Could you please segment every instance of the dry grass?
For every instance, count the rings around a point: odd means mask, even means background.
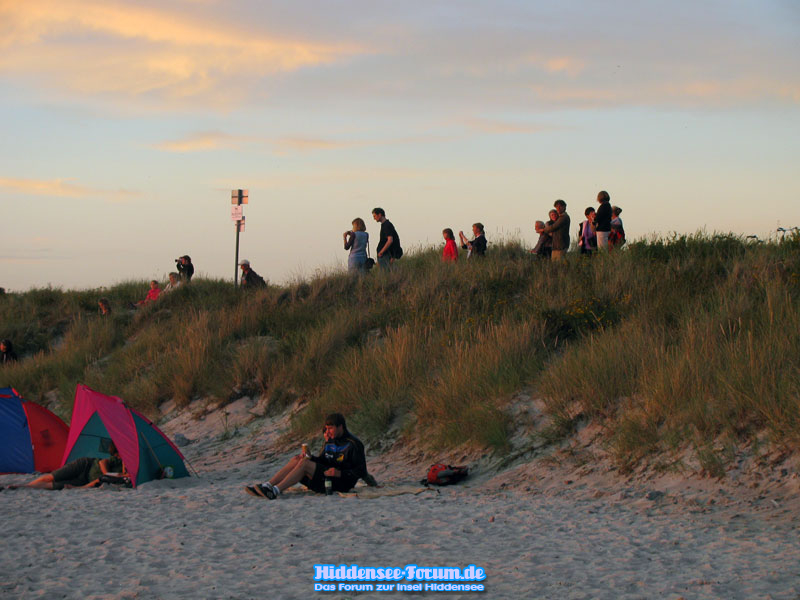
[[[513,426],[505,409],[510,395],[525,384],[535,386],[543,397],[555,427],[547,435],[568,435],[578,417],[603,422],[608,444],[622,467],[630,468],[649,455],[692,446],[709,471],[719,472],[726,459],[713,440],[747,440],[766,430],[775,441],[796,448],[800,438],[800,241],[752,246],[735,237],[695,235],[630,244],[626,251],[589,260],[574,255],[561,265],[535,261],[516,243],[494,245],[486,260],[444,265],[434,250],[408,255],[392,273],[375,272],[358,280],[339,273],[241,295],[223,281],[198,280],[147,308],[129,313],[123,305],[144,296],[147,282],[129,282],[103,292],[117,309],[111,319],[96,315],[97,290],[69,292],[47,288],[0,299],[0,336],[13,338],[24,357],[18,365],[3,368],[4,384],[13,385],[32,400],[58,389],[68,414],[75,384],[79,381],[120,396],[147,412],[170,397],[182,405],[201,395],[227,399],[241,394],[264,395],[276,409],[301,396],[307,405],[293,423],[298,435],[315,431],[324,413],[342,411],[366,439],[377,439],[391,430],[416,433],[436,448],[464,442],[503,449]]]

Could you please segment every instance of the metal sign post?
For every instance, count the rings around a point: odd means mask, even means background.
[[[231,191],[231,219],[235,222],[236,234],[235,259],[235,266],[234,285],[238,288],[239,272],[239,240],[240,232],[244,231],[244,224],[245,218],[243,214],[243,204],[248,204],[248,190],[237,189]]]

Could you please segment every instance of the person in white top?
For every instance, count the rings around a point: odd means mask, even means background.
[[[163,289],[161,293],[164,294],[171,292],[180,287],[182,283],[177,272],[172,272],[168,274],[169,282]]]

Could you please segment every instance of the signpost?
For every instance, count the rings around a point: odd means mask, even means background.
[[[248,203],[248,190],[237,189],[231,191],[231,219],[235,222],[236,234],[235,263],[234,285],[238,287],[239,267],[239,238],[240,232],[243,232],[245,228],[245,218],[243,214],[243,205]]]

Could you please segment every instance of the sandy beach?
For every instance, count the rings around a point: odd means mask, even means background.
[[[165,431],[184,430],[191,442],[182,449],[202,477],[146,483],[135,490],[112,488],[55,492],[21,490],[0,492],[0,509],[5,529],[0,568],[0,595],[4,598],[325,598],[424,596],[507,598],[742,598],[797,598],[800,593],[800,542],[797,525],[797,477],[788,476],[756,491],[742,485],[678,478],[633,482],[583,466],[521,460],[505,470],[478,466],[475,475],[461,485],[433,490],[418,485],[422,462],[401,459],[391,451],[368,461],[384,488],[357,487],[357,495],[324,497],[295,488],[274,502],[245,495],[243,484],[262,480],[292,455],[272,452],[279,428],[257,423],[238,429],[236,435],[220,434],[218,420],[195,421],[195,430],[181,416],[164,426]],[[314,591],[314,564],[370,567],[441,566],[464,568],[473,564],[486,570],[485,592]],[[3,475],[0,485],[26,481],[27,475]]]

